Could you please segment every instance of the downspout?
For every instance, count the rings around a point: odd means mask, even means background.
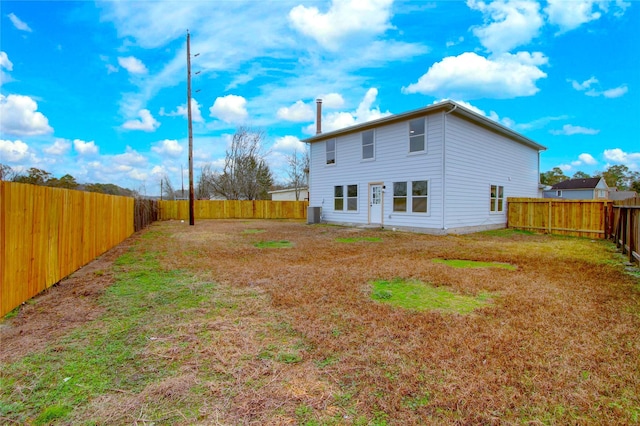
[[[446,201],[445,203],[446,173],[445,174],[446,166],[446,144],[447,122],[447,115],[451,113],[457,109],[457,105],[454,103],[453,108],[443,114],[443,128],[442,151],[442,187],[441,191],[442,221],[441,229],[445,232],[445,214],[446,212],[445,207]]]

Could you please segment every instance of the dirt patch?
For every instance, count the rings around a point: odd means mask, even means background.
[[[72,329],[97,318],[102,314],[102,310],[96,302],[105,289],[114,282],[112,263],[130,248],[140,237],[139,232],[113,248],[50,288],[20,306],[19,311],[14,317],[0,321],[0,362],[7,363],[42,349],[57,338],[66,334]]]

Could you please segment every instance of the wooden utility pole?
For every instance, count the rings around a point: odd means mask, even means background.
[[[191,98],[191,77],[190,44],[190,35],[187,29],[187,100],[188,122],[188,129],[189,151],[188,157],[189,159],[189,223],[192,227],[195,223],[194,218],[194,194],[193,171],[193,146],[192,123]]]

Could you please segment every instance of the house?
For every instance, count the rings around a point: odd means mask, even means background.
[[[270,194],[273,201],[296,201],[296,189],[293,188],[279,190],[269,191],[268,194]],[[309,199],[309,192],[307,187],[298,189],[298,201],[304,201]]]
[[[506,197],[537,197],[539,189],[539,153],[546,148],[508,128],[452,101],[445,101],[423,108],[326,133],[321,132],[321,100],[318,100],[317,120],[318,134],[305,140],[310,146],[310,208],[321,207],[321,220],[330,223],[381,226],[440,234],[469,232],[506,227]]]
[[[609,187],[608,194],[608,199],[611,200],[625,200],[631,198],[638,197],[638,194],[636,192],[631,190],[623,191],[618,190],[616,187]]]
[[[550,189],[543,191],[543,198],[573,199],[608,199],[608,194],[609,188],[603,178],[599,177],[594,178],[576,179],[566,180],[553,185]]]

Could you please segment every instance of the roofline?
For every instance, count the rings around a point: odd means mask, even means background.
[[[279,193],[283,192],[296,191],[296,189],[297,188],[287,188],[285,189],[269,191],[267,192],[268,194]],[[309,190],[307,186],[304,187],[301,187],[297,189],[299,191]]]
[[[302,142],[309,143],[319,142],[328,139],[347,134],[361,131],[384,125],[406,120],[442,110],[462,116],[482,126],[486,127],[539,151],[546,151],[545,147],[497,122],[473,111],[451,100],[446,100],[441,102],[418,109],[394,115],[389,116],[325,133],[322,133],[302,140]]]

